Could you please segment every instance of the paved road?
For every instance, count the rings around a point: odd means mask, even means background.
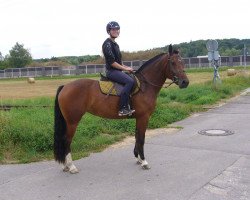
[[[207,112],[194,115],[172,125],[185,127],[183,129],[174,134],[166,134],[163,132],[158,136],[148,139],[145,148],[146,157],[151,166],[151,170],[143,170],[136,164],[132,155],[133,145],[129,145],[122,148],[108,149],[101,153],[92,154],[90,157],[79,160],[75,162],[76,166],[81,170],[79,174],[72,175],[61,171],[60,166],[53,161],[19,165],[6,165],[0,166],[0,200],[79,200],[192,200],[250,200],[250,89],[244,94],[234,99],[223,106],[212,109]],[[207,136],[198,134],[198,131],[204,129],[227,129],[235,132],[235,134],[227,136]]]

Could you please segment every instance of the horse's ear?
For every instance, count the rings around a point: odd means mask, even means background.
[[[172,44],[170,44],[168,50],[170,55],[174,54],[173,53],[173,49]]]

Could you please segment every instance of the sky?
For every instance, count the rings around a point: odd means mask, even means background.
[[[28,49],[34,59],[64,56],[102,55],[101,47],[103,42],[109,36],[106,32],[106,24],[110,21],[116,21],[120,24],[121,30],[120,36],[116,40],[122,51],[127,51],[131,52],[165,46],[171,43],[176,44],[198,40],[235,38],[242,39],[250,39],[250,16],[249,12],[250,0],[225,1],[215,0],[128,0],[121,1],[117,0],[0,0],[0,52],[5,56],[17,42],[24,45],[24,48]]]

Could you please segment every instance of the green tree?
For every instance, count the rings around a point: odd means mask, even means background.
[[[1,51],[0,53],[0,62],[4,60],[4,56],[3,58]]]
[[[224,56],[237,56],[241,54],[241,50],[238,50],[234,48],[230,49],[226,49],[223,53]]]
[[[6,65],[5,60],[4,62],[4,58],[1,52],[0,53],[0,70],[3,69],[5,69]]]
[[[25,49],[23,44],[19,44],[18,41],[13,48],[9,51],[10,55],[8,56],[8,60],[9,64],[11,67],[15,67],[20,68],[25,66],[31,63],[32,61],[32,57],[28,49]]]

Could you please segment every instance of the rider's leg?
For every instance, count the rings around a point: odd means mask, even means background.
[[[132,89],[134,85],[134,80],[128,75],[118,70],[112,70],[107,73],[107,77],[114,81],[124,85],[124,87],[121,93],[120,107],[120,111],[123,110],[125,110],[129,111],[128,115],[135,111],[129,110],[128,109],[130,108],[128,107],[129,101],[129,96]]]

